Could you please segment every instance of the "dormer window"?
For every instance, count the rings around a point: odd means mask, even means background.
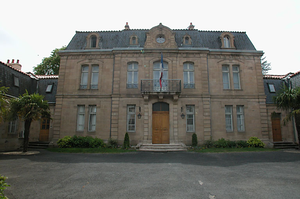
[[[46,93],[51,93],[52,92],[53,84],[48,84],[46,89]]]
[[[130,45],[138,45],[138,37],[136,36],[131,36],[130,39]]]
[[[228,32],[223,32],[220,37],[222,46],[220,47],[222,48],[226,48],[235,49],[234,42],[234,37],[232,33]]]
[[[94,35],[92,35],[90,39],[91,41],[90,40],[91,46],[91,48],[96,48],[97,41],[97,37]]]
[[[191,45],[192,41],[191,42],[191,37],[189,35],[185,35],[183,38],[183,45]]]
[[[86,42],[87,42],[86,48],[96,48],[100,47],[98,45],[100,38],[100,36],[96,33],[91,33],[87,36],[86,40],[87,38]]]
[[[230,48],[230,39],[228,35],[226,35],[223,39],[225,49],[226,48]]]

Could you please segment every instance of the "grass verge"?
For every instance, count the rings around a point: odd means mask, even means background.
[[[134,152],[137,150],[132,149],[128,149],[112,148],[48,148],[47,150],[52,152],[67,153],[121,153]]]
[[[265,148],[197,148],[195,149],[190,149],[188,150],[192,152],[209,153],[216,153],[233,152],[260,152],[273,151],[277,151],[281,149]]]

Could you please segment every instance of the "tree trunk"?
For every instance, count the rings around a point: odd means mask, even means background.
[[[32,120],[31,119],[27,119],[26,121],[25,119],[25,126],[24,137],[23,148],[23,152],[27,152],[28,147],[29,139],[30,128]]]
[[[298,138],[298,142],[299,148],[300,150],[300,114],[295,114],[295,121]]]

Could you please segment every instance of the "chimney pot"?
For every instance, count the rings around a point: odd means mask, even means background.
[[[17,61],[18,65],[19,63],[19,58]]]
[[[12,63],[14,63],[14,59],[12,59]]]
[[[128,22],[126,22],[125,29],[125,30],[129,30],[130,28],[128,24]]]
[[[8,65],[10,62],[9,58],[7,61]]]

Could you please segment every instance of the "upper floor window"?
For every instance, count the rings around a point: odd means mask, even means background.
[[[81,76],[80,89],[98,89],[99,71],[99,66],[94,64],[90,67],[90,65],[82,65],[81,68]],[[88,82],[90,82],[90,86],[89,87]]]
[[[192,41],[191,42],[191,37],[189,35],[185,35],[183,38],[183,45],[191,45]]]
[[[194,64],[189,62],[185,63],[184,63],[183,67],[184,81],[184,88],[195,88],[194,75]]]
[[[94,35],[93,34],[90,38],[91,49],[92,48],[96,48],[97,46],[97,37]]]
[[[80,89],[87,89],[88,81],[89,66],[85,65],[81,67],[81,78]]]
[[[91,84],[91,89],[98,89],[98,82],[99,70],[99,66],[97,65],[92,65],[92,69]]]
[[[138,63],[134,62],[127,64],[127,88],[138,88]]]
[[[46,89],[46,93],[51,93],[52,92],[53,84],[48,84]]]
[[[14,86],[19,87],[19,78],[16,76],[14,76]]]
[[[224,64],[226,65],[222,65],[222,71],[223,85],[223,89],[230,89],[232,84],[234,89],[241,89],[240,78],[240,69],[239,65],[232,65]],[[231,83],[231,79],[232,77],[233,81]],[[230,71],[232,71],[232,76],[230,72]]]
[[[226,48],[230,48],[230,40],[229,36],[226,35],[223,39],[224,43],[224,47]]]

